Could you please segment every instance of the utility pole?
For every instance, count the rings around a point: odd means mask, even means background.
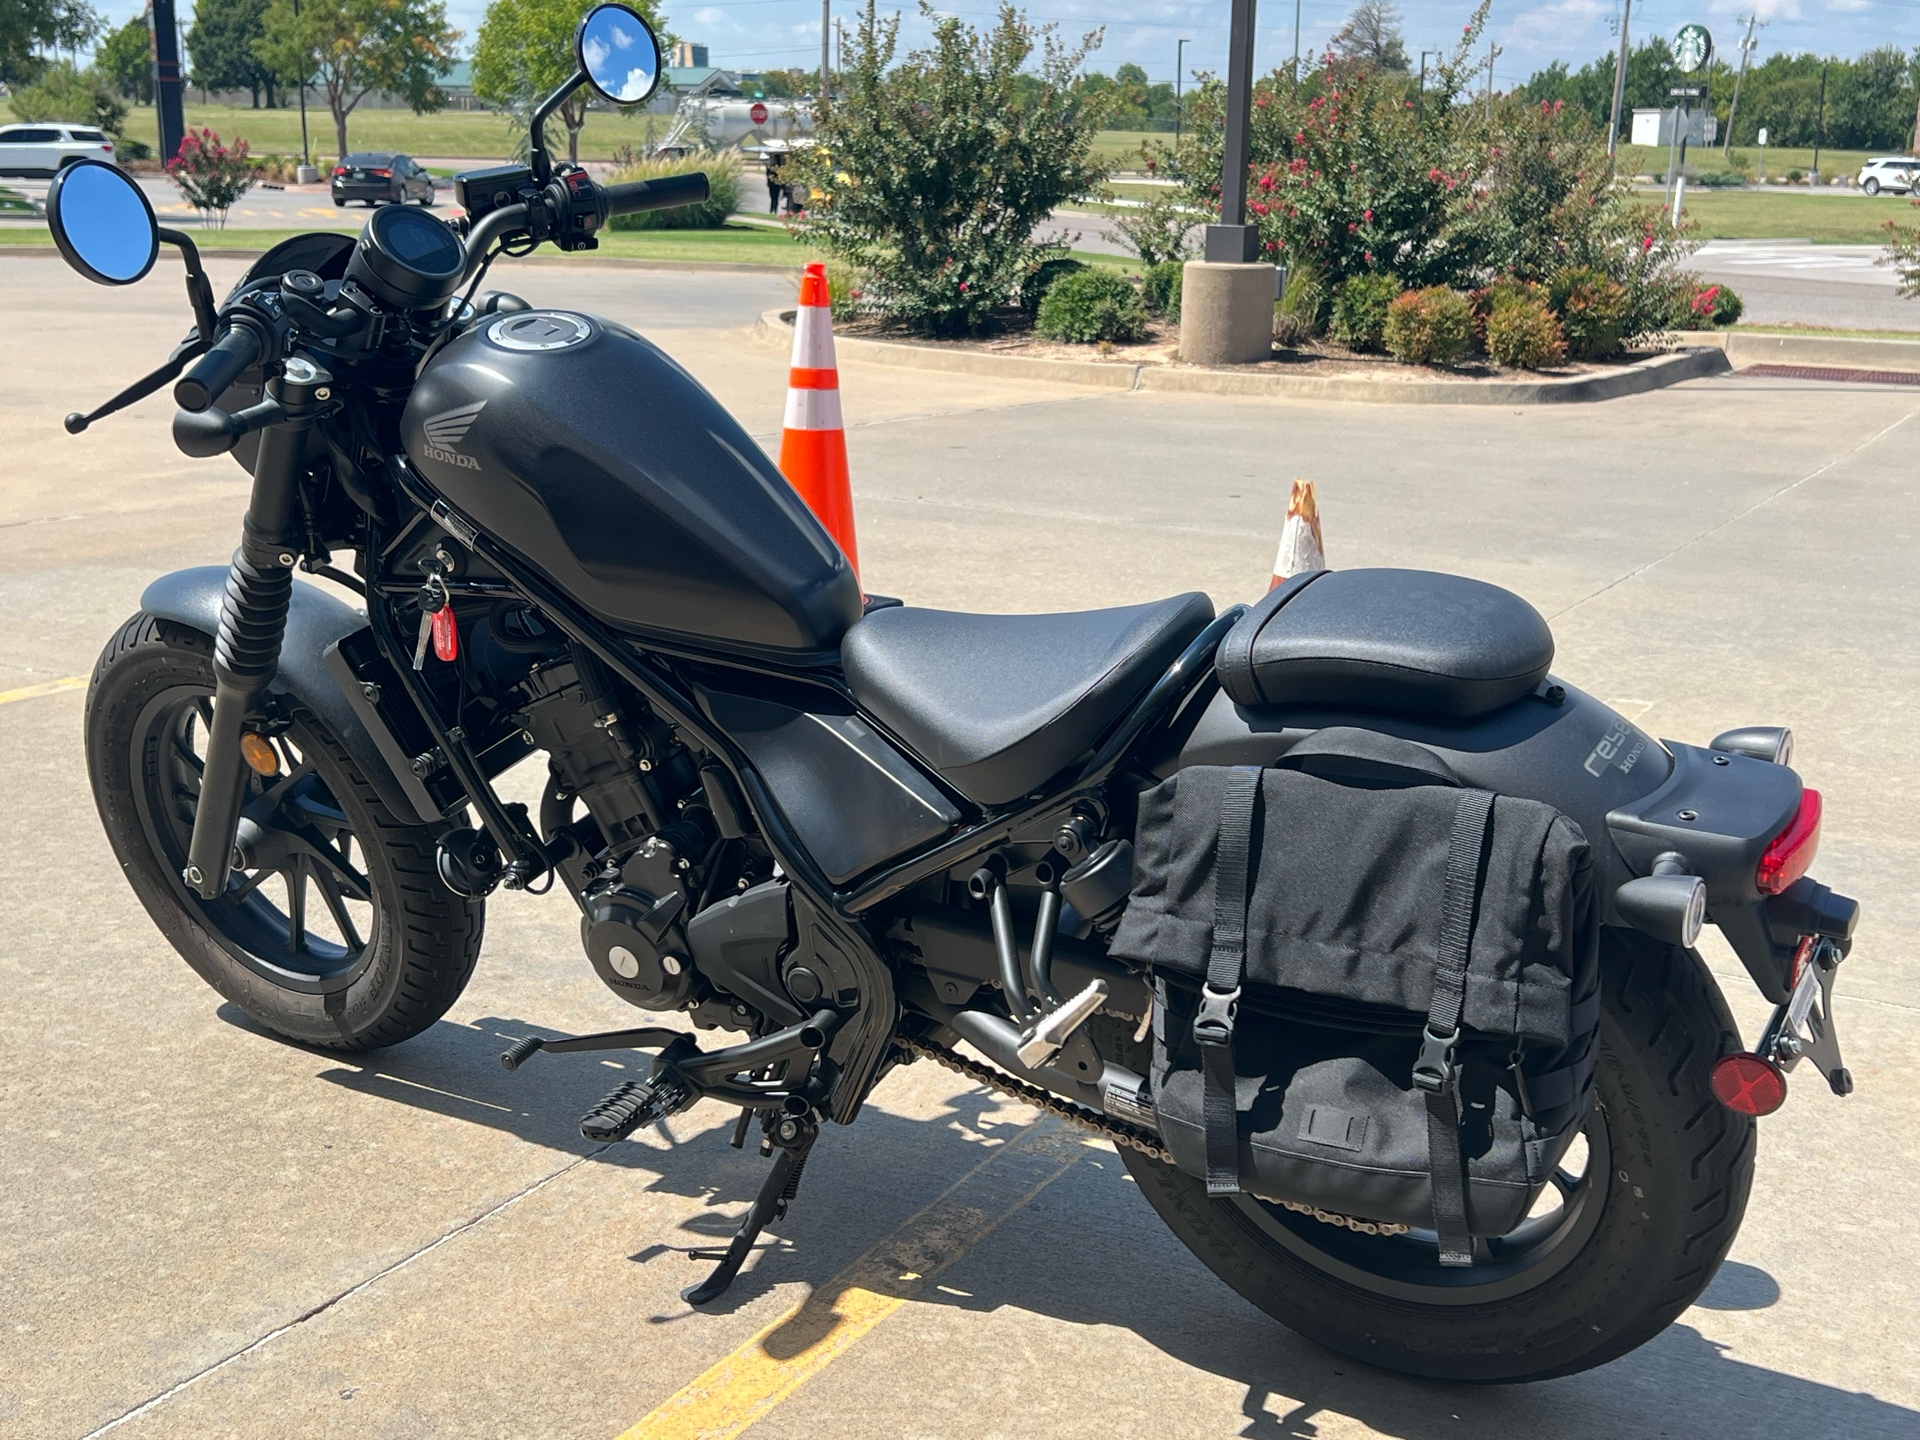
[[[1424,102],[1425,82],[1427,74],[1427,61],[1429,56],[1444,60],[1445,52],[1438,50],[1421,50],[1420,55],[1420,65],[1419,84],[1416,97],[1416,110],[1417,118],[1424,118]]]
[[[162,166],[176,157],[184,137],[184,122],[180,52],[174,0],[151,0],[149,24],[160,157]]]
[[[1503,48],[1496,45],[1490,39],[1487,63],[1488,77],[1486,95],[1486,117],[1491,120],[1491,109],[1494,90],[1494,62],[1500,54],[1504,53]]]
[[[834,26],[836,41],[835,59],[836,63],[836,73],[844,71],[845,65],[845,25],[843,19],[834,19]]]
[[[307,86],[308,72],[307,55],[302,55],[302,70],[298,78],[299,104],[302,138],[302,167],[312,166],[305,92]],[[292,0],[292,8],[297,30],[300,11],[300,0]],[[340,159],[345,157],[337,157],[336,162]]]
[[[1823,61],[1818,105],[1816,137],[1812,164],[1813,182],[1817,185],[1820,177],[1819,162],[1820,151],[1824,141],[1824,100],[1827,84],[1829,62]]]
[[[1293,48],[1292,75],[1293,81],[1297,85],[1299,78],[1301,22],[1301,0],[1296,0],[1293,33]],[[1920,112],[1917,112],[1916,134],[1920,136]]]
[[[1631,0],[1624,0],[1620,20],[1620,32],[1612,97],[1607,148],[1609,158],[1615,154],[1620,131],[1625,77],[1628,58],[1628,29],[1630,14]]]
[[[1175,98],[1176,144],[1181,136],[1183,119],[1182,88],[1184,71],[1183,60],[1184,45],[1190,41],[1183,37],[1177,40],[1176,53]]]
[[[830,98],[830,41],[831,31],[830,0],[822,0],[822,30],[820,72],[820,95],[823,100]]]
[[[1757,25],[1764,29],[1765,22],[1757,22],[1757,13],[1745,17],[1748,28],[1747,34],[1741,43],[1742,56],[1728,118],[1727,133],[1723,145],[1723,155],[1729,157],[1735,119],[1743,80],[1748,67],[1751,53],[1755,46],[1754,32]],[[1740,23],[1737,16],[1736,24]]]

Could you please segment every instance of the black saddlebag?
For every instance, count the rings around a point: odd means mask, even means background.
[[[1438,1233],[1442,1263],[1471,1265],[1474,1237],[1506,1234],[1525,1217],[1591,1108],[1598,1008],[1597,924],[1588,848],[1578,825],[1546,804],[1463,787],[1431,750],[1367,732],[1329,729],[1300,742],[1275,769],[1189,767],[1141,797],[1133,890],[1111,949],[1114,956],[1151,966],[1156,979],[1153,1085],[1161,1132],[1174,1161],[1218,1194],[1239,1193]]]

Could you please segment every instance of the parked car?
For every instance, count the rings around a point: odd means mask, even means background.
[[[428,208],[435,202],[432,176],[405,154],[381,152],[364,152],[347,155],[332,170],[331,191],[335,206],[343,206],[350,200],[361,200],[371,207],[384,202],[399,204],[415,199]]]
[[[1860,188],[1871,196],[1885,190],[1913,194],[1920,185],[1920,160],[1910,156],[1870,157],[1858,174],[1857,181]]]
[[[113,162],[114,146],[109,136],[97,128],[60,122],[45,122],[0,128],[0,176],[30,177],[50,177],[81,158]]]

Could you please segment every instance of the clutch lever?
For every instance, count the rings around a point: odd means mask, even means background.
[[[200,336],[184,342],[164,364],[87,414],[71,413],[65,417],[64,428],[70,434],[76,435],[84,431],[95,421],[125,408],[154,393],[178,377],[183,369],[207,350],[209,342]]]

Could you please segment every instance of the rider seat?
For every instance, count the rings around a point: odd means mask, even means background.
[[[1552,634],[1542,616],[1521,597],[1489,583],[1442,573],[1385,568],[1308,572],[1275,588],[1228,632],[1215,658],[1222,689],[1236,704],[1252,708],[1303,706],[1373,710],[1458,722],[1485,715],[1534,690],[1546,678],[1554,653]]]
[[[1038,615],[979,615],[909,607],[878,609],[856,623],[842,640],[841,659],[848,686],[861,707],[895,734],[963,796],[981,805],[1003,805],[1031,792],[1088,749],[1147,691],[1215,615],[1204,594],[1191,593],[1148,604],[1093,611]]]

